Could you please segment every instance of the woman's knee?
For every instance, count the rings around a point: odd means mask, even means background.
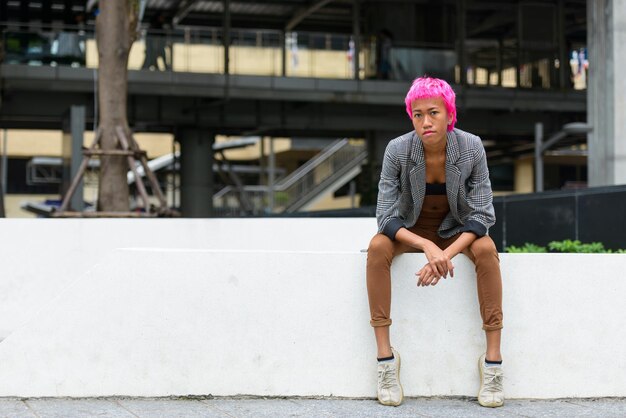
[[[379,233],[374,236],[370,242],[368,249],[368,258],[382,256],[388,259],[393,253],[393,243],[390,238],[383,234]]]
[[[490,256],[494,255],[498,258],[498,253],[495,244],[491,238],[487,235],[477,239],[470,245],[470,249],[472,253],[476,259],[481,258],[486,256]]]

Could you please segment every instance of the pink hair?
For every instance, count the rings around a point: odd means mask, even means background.
[[[452,121],[447,127],[447,131],[452,131],[457,120],[455,100],[455,94],[450,85],[445,80],[424,76],[415,79],[405,98],[406,110],[410,118],[413,118],[411,105],[414,100],[419,99],[423,99],[437,97],[441,97],[443,100],[447,111],[450,116]]]

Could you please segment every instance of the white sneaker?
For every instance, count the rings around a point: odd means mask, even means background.
[[[478,395],[478,401],[481,406],[486,407],[498,407],[502,406],[504,402],[503,383],[503,373],[501,365],[487,367],[485,363],[485,353],[479,359],[480,387]]]
[[[393,406],[397,406],[401,404],[403,400],[403,390],[399,379],[401,359],[399,354],[395,349],[391,348],[394,357],[393,361],[379,362],[377,367],[378,371],[378,386],[377,393],[379,402],[384,405]]]

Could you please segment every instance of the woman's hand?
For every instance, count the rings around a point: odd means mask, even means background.
[[[431,274],[436,276],[437,280],[441,278],[447,278],[448,272],[452,278],[454,267],[448,255],[431,241],[427,241],[423,246],[423,250],[428,260],[428,266],[430,266]],[[423,269],[419,271],[425,270]]]
[[[416,275],[418,277],[417,284],[418,287],[423,286],[436,285],[439,280],[439,275],[434,273],[432,267],[427,263],[424,267],[417,272]]]
[[[428,262],[425,266],[416,273],[416,276],[418,276],[417,286],[429,286],[429,285],[433,286],[437,284],[441,278],[448,278],[444,276],[440,276],[437,274],[435,274],[430,264]],[[452,270],[450,270],[451,274],[451,277],[453,277]]]

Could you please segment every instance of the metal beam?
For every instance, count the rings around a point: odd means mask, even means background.
[[[493,14],[485,18],[481,23],[481,24],[472,28],[468,31],[467,36],[470,37],[475,36],[481,33],[504,25],[509,24],[513,21],[511,12],[507,11]]]
[[[291,31],[303,20],[308,16],[326,5],[333,0],[319,0],[307,8],[301,10],[294,15],[285,26],[285,32]]]
[[[181,0],[178,5],[177,11],[172,19],[173,25],[178,25],[180,21],[182,21],[189,13],[196,2],[196,0]]]

